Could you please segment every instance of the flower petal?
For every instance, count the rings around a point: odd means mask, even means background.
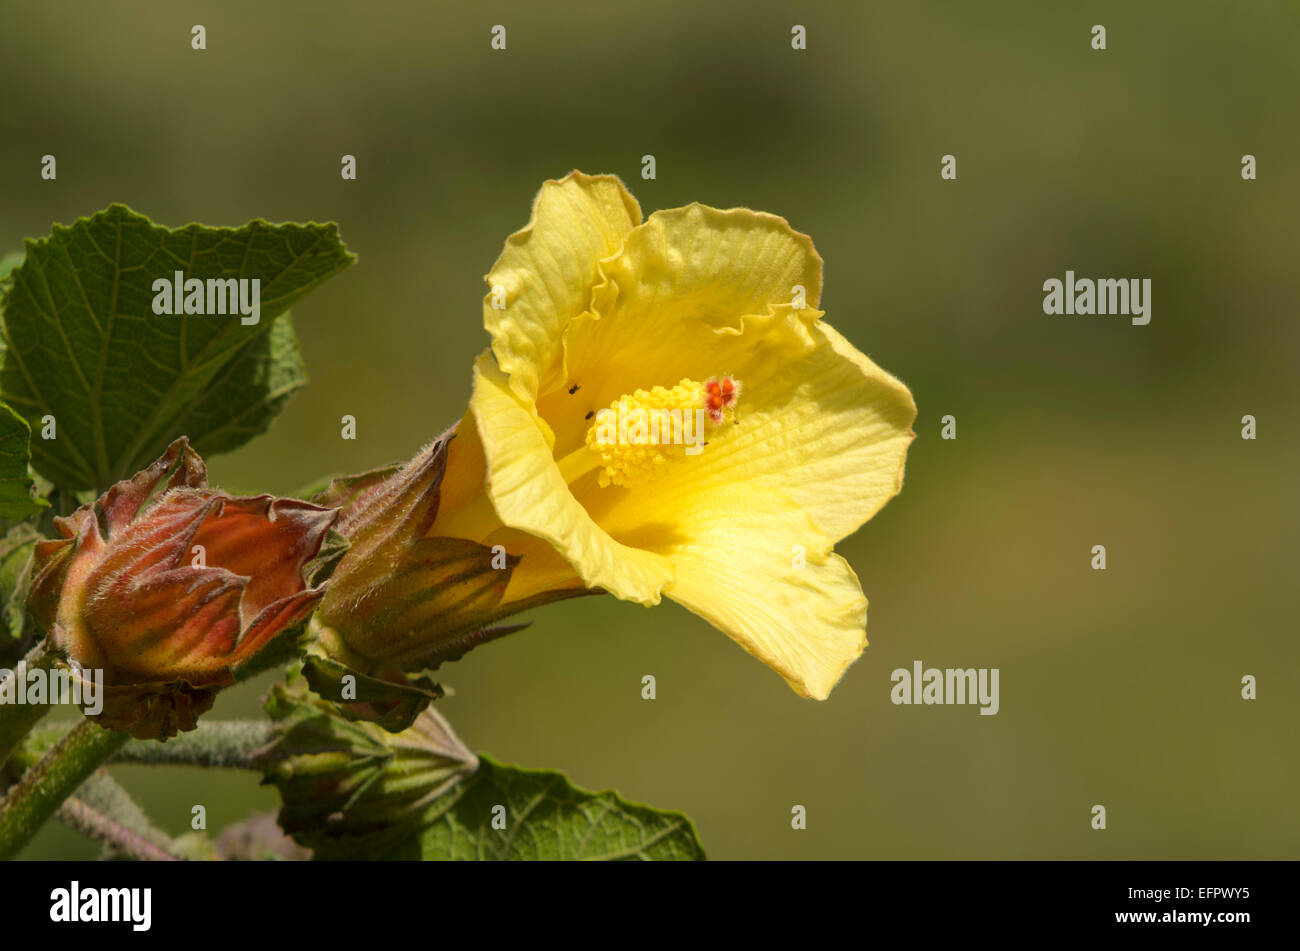
[[[795,287],[803,287],[803,313],[814,319],[821,289],[822,262],[808,236],[794,231],[782,217],[746,209],[718,210],[698,203],[682,208],[656,212],[627,236],[621,254],[600,266],[606,280],[593,294],[593,315],[574,324],[566,341],[566,357],[575,380],[586,370],[609,362],[627,365],[630,357],[640,366],[644,347],[657,356],[671,357],[674,367],[691,349],[681,335],[725,328],[738,333],[745,315],[768,315],[795,302]],[[677,381],[653,380],[666,386]]]
[[[758,467],[739,439],[733,446],[725,440],[706,465],[712,478],[736,478],[744,467],[757,487],[777,486],[797,503],[833,541],[840,541],[873,517],[902,487],[906,454],[915,436],[916,405],[908,388],[856,349],[830,325],[820,321],[810,329],[817,345],[796,363],[765,379],[755,367],[755,389],[765,390],[755,403],[772,409],[745,415],[745,441],[755,446],[764,460]]]
[[[601,272],[612,287],[602,285],[594,297],[598,313],[606,313],[611,301],[646,316],[663,306],[671,307],[674,316],[700,319],[715,325],[736,324],[740,315],[768,313],[773,305],[792,303],[795,285],[803,286],[805,307],[815,310],[821,294],[822,262],[809,236],[796,231],[780,216],[741,208],[722,210],[694,202],[686,207],[657,211],[626,236],[621,254],[601,265]]]
[[[492,348],[502,369],[510,376],[512,389],[521,399],[534,400],[540,384],[557,371],[561,336],[569,321],[588,308],[599,262],[618,251],[627,232],[641,221],[639,206],[615,176],[590,176],[574,171],[561,180],[544,183],[535,200],[529,225],[509,237],[502,253],[485,279],[490,290],[484,300],[484,324],[493,337]],[[504,288],[505,305],[502,310],[494,306],[493,287]]]
[[[661,556],[616,542],[600,528],[569,490],[553,458],[543,422],[510,392],[508,380],[486,352],[476,363],[471,409],[484,452],[489,476],[485,487],[501,523],[547,540],[571,563],[588,587],[604,588],[619,597],[649,605],[659,603],[661,590],[673,578],[672,565]],[[449,460],[449,473],[456,462]]]
[[[655,213],[628,235],[621,253],[600,267],[607,280],[593,293],[593,311],[572,322],[564,340],[566,379],[538,400],[538,411],[554,431],[560,455],[580,445],[587,427],[586,413],[609,405],[624,394],[658,385],[673,386],[685,377],[701,381],[719,374],[739,374],[741,360],[755,355],[759,333],[751,328],[770,325],[777,315],[801,325],[814,322],[821,314],[815,308],[820,295],[822,263],[808,236],[795,232],[783,218],[746,209],[720,210],[697,204]],[[803,287],[803,306],[795,308],[795,287]],[[779,352],[769,356],[775,361],[788,358]]]
[[[853,533],[899,491],[916,408],[908,389],[852,346],[814,311],[821,289],[821,261],[807,236],[794,232],[783,218],[744,210],[723,211],[694,205],[654,214],[628,235],[621,255],[601,265],[610,282],[594,294],[600,314],[587,314],[572,325],[565,342],[568,377],[581,388],[572,396],[564,386],[539,400],[538,411],[554,432],[557,457],[580,445],[588,425],[586,414],[639,387],[672,386],[686,376],[698,380],[728,373],[744,384],[735,423],[679,472],[688,493],[745,480],[759,490],[776,486],[807,511],[834,541]],[[796,307],[791,290],[802,285],[807,307]]]
[[[611,495],[598,503],[589,492],[579,496],[596,518],[617,538],[623,526],[635,524],[645,506],[664,513],[700,494],[711,495],[718,504],[730,495],[719,490],[743,487],[755,495],[778,490],[807,512],[833,542],[855,532],[901,489],[906,453],[912,441],[916,407],[907,388],[860,353],[827,323],[819,321],[807,327],[795,316],[779,321],[746,320],[744,333],[732,341],[751,339],[751,345],[737,352],[728,341],[721,346],[744,385],[735,422],[711,433],[700,454],[684,461],[658,483],[628,496]],[[608,490],[595,490],[599,498]]]
[[[689,539],[641,537],[641,542],[673,561],[677,577],[664,593],[711,623],[780,675],[798,694],[824,700],[847,668],[864,650],[867,603],[855,574],[842,558],[831,553],[830,542],[794,502],[773,491],[758,493],[739,485],[696,495],[689,508],[679,511],[681,521],[690,525]],[[796,546],[802,549],[803,567],[795,566],[800,555]]]
[[[486,496],[486,457],[471,410],[457,425],[448,446],[446,468],[441,487],[440,517],[428,532],[428,537],[460,537],[479,542],[489,547],[500,545],[510,557],[520,559],[512,573],[503,598],[503,604],[527,600],[545,592],[584,586],[573,567],[548,541],[504,525]]]

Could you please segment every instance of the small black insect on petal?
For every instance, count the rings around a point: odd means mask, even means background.
[[[583,419],[591,419],[595,415],[594,411],[588,411]]]
[[[571,395],[575,394],[580,388],[580,385],[574,384],[568,389],[568,393]]]

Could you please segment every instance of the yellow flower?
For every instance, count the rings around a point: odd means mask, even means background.
[[[654,605],[665,595],[705,618],[778,673],[801,695],[823,699],[865,646],[866,600],[852,568],[831,548],[873,516],[900,489],[916,408],[909,391],[820,319],[821,261],[808,237],[793,230],[783,218],[745,209],[719,210],[698,204],[654,213],[642,223],[639,206],[616,177],[573,174],[541,186],[529,225],[510,237],[487,279],[484,317],[493,345],[477,359],[470,408],[450,445],[440,513],[429,534],[467,538],[523,556],[504,600],[567,587],[601,588],[623,599]]]

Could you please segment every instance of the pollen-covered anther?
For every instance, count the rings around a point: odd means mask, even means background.
[[[686,378],[672,388],[657,386],[649,390],[640,389],[620,397],[607,408],[600,410],[586,434],[585,446],[599,456],[598,485],[630,487],[648,482],[667,472],[678,460],[697,455],[702,451],[709,427],[722,423],[730,416],[739,393],[739,383],[728,376],[722,380],[712,379],[703,384]]]

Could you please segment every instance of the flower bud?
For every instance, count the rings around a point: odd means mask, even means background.
[[[311,686],[328,699],[343,703],[348,715],[382,722],[389,729],[402,730],[442,689],[427,679],[412,682],[404,672],[434,669],[443,662],[457,659],[474,647],[527,625],[492,626],[501,618],[539,604],[587,593],[586,589],[545,590],[514,600],[505,595],[522,557],[466,538],[430,534],[439,512],[448,445],[455,433],[449,431],[404,465],[334,480],[327,490],[314,498],[315,503],[342,509],[337,529],[351,544],[330,575],[328,589],[312,622],[317,635],[314,657],[309,657],[305,672]],[[350,696],[344,678],[350,676],[353,692]]]
[[[318,858],[344,858],[360,853],[372,855],[400,842],[423,826],[443,805],[436,800],[478,769],[478,760],[433,708],[425,709],[408,729],[393,735],[373,723],[355,722],[341,713],[338,708],[301,690],[275,685],[267,701],[267,709],[277,726],[275,739],[253,755],[253,762],[265,772],[265,782],[277,785],[284,803],[278,817],[279,825],[300,844],[312,848]]]
[[[182,436],[149,468],[110,488],[101,498],[54,522],[62,538],[37,544],[28,607],[59,655],[86,670],[104,670],[105,698],[99,724],[141,738],[164,738],[195,728],[197,717],[211,707],[218,690],[235,682],[234,672],[279,635],[305,619],[324,593],[322,588],[307,588],[302,569],[316,554],[337,513],[305,502],[268,496],[233,496],[207,488],[205,465]]]

